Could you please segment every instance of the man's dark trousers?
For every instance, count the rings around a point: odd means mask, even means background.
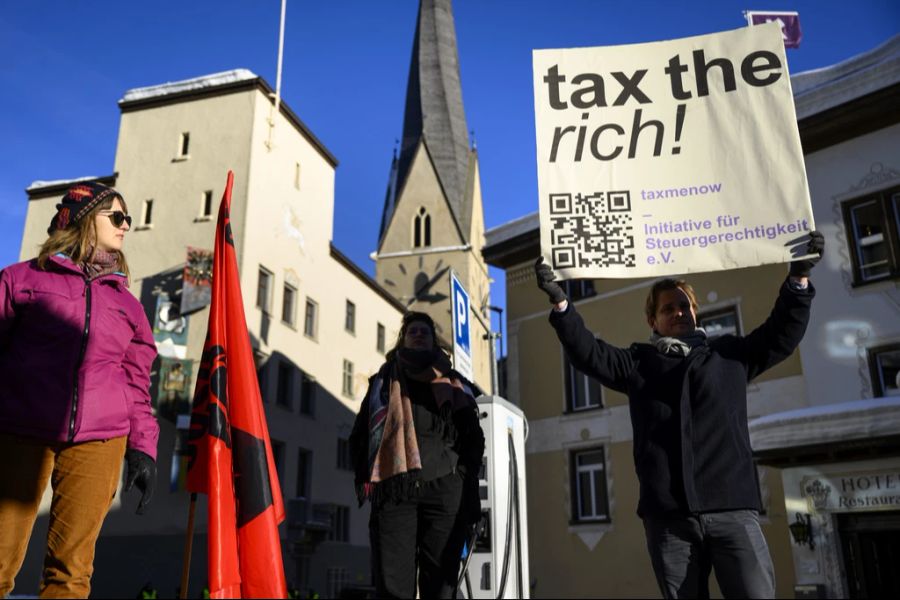
[[[714,570],[720,588],[725,598],[775,598],[774,570],[767,544],[761,530],[757,512],[752,510],[735,510],[665,518],[645,518],[644,523],[649,553],[661,592],[665,598],[709,598],[708,584],[710,571]]]

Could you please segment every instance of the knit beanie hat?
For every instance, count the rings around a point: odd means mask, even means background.
[[[52,219],[47,231],[49,235],[58,230],[63,230],[78,222],[96,206],[108,198],[113,197],[123,198],[115,189],[96,182],[81,182],[71,186],[63,197],[60,203],[56,205],[57,212]]]

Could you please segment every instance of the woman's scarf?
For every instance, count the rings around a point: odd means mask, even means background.
[[[452,413],[462,408],[475,406],[474,397],[469,386],[452,373],[448,357],[442,350],[436,348],[431,351],[400,349],[391,361],[384,366],[373,381],[367,398],[369,411],[368,467],[369,479],[358,491],[361,500],[378,496],[398,498],[408,494],[409,490],[417,483],[422,464],[414,425],[411,402],[406,379],[430,383],[435,401],[441,414],[449,418]]]
[[[90,258],[81,264],[81,269],[90,281],[104,275],[118,271],[118,254],[115,252],[108,252],[92,247],[88,254]]]
[[[661,336],[655,332],[651,335],[650,342],[655,345],[659,352],[669,355],[682,356],[687,356],[693,348],[706,343],[707,335],[703,328],[696,328],[693,332],[687,335],[677,337]]]

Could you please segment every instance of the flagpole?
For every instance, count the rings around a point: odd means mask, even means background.
[[[281,85],[283,57],[284,34],[286,5],[286,0],[281,0],[281,7],[278,51],[276,75],[276,84],[274,108],[270,109],[269,128],[269,133],[268,140],[266,144],[269,151],[271,151],[273,146],[273,132],[275,124],[275,119],[279,113],[280,107]]]
[[[190,495],[189,513],[184,550],[183,567],[181,580],[180,595],[180,599],[186,599],[187,595],[192,549],[195,511],[197,499],[197,493],[195,492]]]

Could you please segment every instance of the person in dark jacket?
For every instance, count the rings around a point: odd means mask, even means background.
[[[640,489],[637,511],[644,524],[651,563],[664,598],[709,598],[708,579],[713,569],[725,598],[774,598],[774,568],[758,520],[760,497],[748,432],[746,386],[756,376],[791,355],[806,331],[814,289],[808,278],[811,268],[820,260],[825,238],[814,230],[807,245],[811,257],[793,262],[768,320],[746,336],[723,335],[710,341],[696,323],[697,304],[692,287],[683,280],[663,279],[652,287],[646,302],[646,319],[653,333],[649,343],[636,343],[627,348],[613,347],[589,332],[541,257],[535,265],[538,285],[555,305],[549,318],[573,366],[607,386],[628,396],[633,432],[633,453]]]
[[[426,313],[412,312],[405,314],[396,344],[386,357],[386,362],[370,380],[368,390],[354,424],[350,440],[359,504],[371,500],[370,532],[374,583],[378,598],[415,598],[417,588],[417,570],[419,598],[454,598],[465,536],[480,516],[478,476],[485,445],[471,384],[450,367],[448,355],[437,343],[434,321]]]
[[[100,183],[84,182],[70,187],[58,207],[37,258],[7,267],[0,272],[0,526],[0,599],[10,592],[23,561],[44,490],[50,481],[52,490],[47,546],[39,591],[40,597],[88,598],[97,538],[119,483],[123,456],[127,464],[126,491],[136,484],[142,493],[137,513],[143,513],[155,487],[158,426],[150,408],[149,372],[157,351],[143,307],[128,290],[128,268],[121,248],[132,219],[119,192]]]

